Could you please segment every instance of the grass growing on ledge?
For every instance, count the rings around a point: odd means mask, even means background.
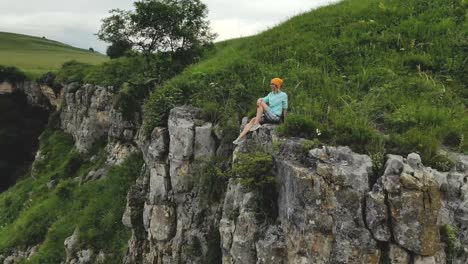
[[[466,1],[452,0],[435,0],[430,2],[419,0],[376,1],[368,0],[346,0],[334,5],[325,7],[300,15],[256,36],[226,41],[218,44],[216,52],[202,62],[192,66],[154,91],[145,105],[145,123],[149,132],[155,126],[164,125],[169,109],[176,105],[191,104],[208,110],[208,114],[223,123],[223,117],[218,113],[233,112],[230,117],[238,121],[254,109],[256,99],[269,93],[269,79],[278,76],[285,79],[283,90],[289,95],[290,117],[280,129],[286,135],[316,138],[315,129],[321,131],[320,141],[325,144],[348,145],[355,151],[366,154],[373,151],[375,142],[383,141],[385,153],[407,154],[411,152],[419,152],[425,165],[435,165],[440,159],[436,157],[441,146],[445,145],[456,151],[468,152],[468,116],[465,108],[468,103],[466,64]]]
[[[78,182],[64,174],[72,161],[78,156],[70,136],[58,131],[46,131],[41,137],[41,153],[47,156],[38,166],[36,178],[28,177],[24,178],[6,192],[0,194],[0,254],[9,254],[13,248],[35,245],[41,243],[39,250],[32,258],[24,263],[60,263],[65,257],[64,241],[66,237],[70,236],[77,227],[80,231],[80,242],[84,249],[101,249],[106,253],[112,253],[112,256],[107,259],[108,263],[120,263],[130,235],[128,230],[122,225],[121,220],[125,207],[127,191],[138,175],[143,161],[141,157],[137,155],[132,156],[119,166],[112,168],[103,179],[82,185]],[[82,163],[74,176],[85,175],[93,168],[93,164]],[[46,185],[51,179],[58,179],[60,183],[53,189],[49,190]],[[97,155],[103,155],[102,147],[94,150]],[[96,162],[103,162],[99,157]]]
[[[276,201],[277,197],[276,184],[276,179],[273,173],[273,159],[271,154],[263,152],[255,152],[253,153],[238,153],[235,161],[233,165],[231,175],[248,191],[254,193],[255,197],[251,206],[256,215],[259,220],[272,220],[276,218],[277,214],[277,205]]]

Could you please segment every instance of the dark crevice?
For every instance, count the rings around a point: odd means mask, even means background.
[[[393,226],[391,210],[390,204],[388,196],[388,193],[384,190],[385,197],[384,201],[387,209],[388,218],[387,219],[387,227],[389,228],[390,236],[390,242],[394,242],[396,244],[394,235],[393,230]]]
[[[34,159],[39,144],[38,137],[46,127],[49,115],[48,111],[42,108],[28,104],[28,102],[25,94],[21,92],[14,92],[16,93],[0,95],[0,191],[4,191],[14,184],[18,178],[25,175]]]
[[[365,228],[372,234],[372,232],[370,228],[368,226],[366,219],[366,214],[367,210],[366,209],[367,195],[366,193],[363,197],[361,204],[362,208],[361,212],[363,221],[364,223]]]

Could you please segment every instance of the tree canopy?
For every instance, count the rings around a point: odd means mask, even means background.
[[[142,0],[134,3],[135,11],[127,11],[118,9],[114,9],[110,11],[111,16],[103,19],[100,31],[97,34],[98,38],[114,45],[117,43],[129,43],[133,49],[140,51],[145,55],[149,55],[156,52],[171,52],[184,51],[193,49],[210,44],[216,35],[210,32],[209,22],[206,20],[207,8],[200,0]]]

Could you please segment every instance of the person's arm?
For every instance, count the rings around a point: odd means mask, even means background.
[[[269,104],[269,98],[270,92],[268,95],[263,98],[261,98],[264,103]]]
[[[285,120],[287,115],[288,103],[288,97],[286,93],[285,96],[285,97],[283,101],[282,102],[282,107],[283,111],[282,116],[283,114],[283,120]]]

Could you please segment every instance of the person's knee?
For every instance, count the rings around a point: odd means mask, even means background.
[[[257,106],[260,106],[261,105],[263,101],[262,98],[259,98],[257,101]]]
[[[252,118],[250,121],[250,123],[254,123],[255,119],[256,118]]]

